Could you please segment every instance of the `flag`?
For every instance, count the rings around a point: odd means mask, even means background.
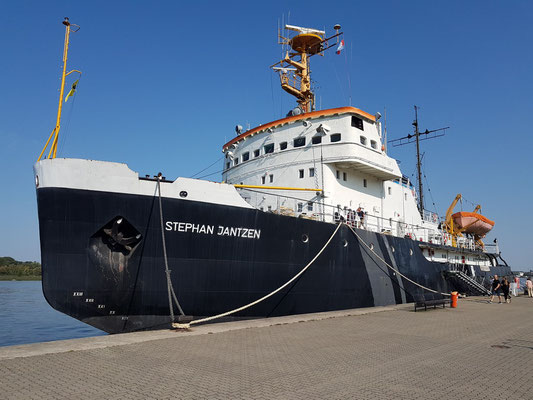
[[[341,40],[341,41],[336,51],[336,54],[340,55],[342,50],[344,49],[344,40]]]
[[[68,93],[65,98],[65,102],[67,101],[69,97],[73,96],[76,90],[77,85],[79,81],[79,79],[72,84],[71,90]]]

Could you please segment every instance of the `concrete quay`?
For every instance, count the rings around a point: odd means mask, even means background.
[[[488,304],[485,298],[460,299],[458,309],[435,309],[413,312],[413,305],[354,310],[195,326],[191,332],[162,331],[125,334],[0,348],[0,397],[4,399],[290,399],[436,399],[450,398],[471,399],[533,399],[533,298],[513,298],[512,304]]]

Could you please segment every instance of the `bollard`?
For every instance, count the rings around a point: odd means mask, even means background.
[[[458,293],[457,291],[453,291],[452,293],[451,291],[451,308],[457,308],[458,298]]]

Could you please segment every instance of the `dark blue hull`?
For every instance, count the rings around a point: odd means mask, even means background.
[[[169,325],[169,308],[157,197],[54,188],[37,189],[43,273],[43,291],[50,305],[60,311],[110,333],[124,332]],[[168,258],[174,288],[185,313],[196,317],[213,315],[236,308],[264,296],[290,279],[319,252],[337,227],[333,224],[273,214],[260,211],[186,200],[163,198],[163,211]],[[317,261],[293,284],[271,298],[236,315],[240,317],[266,317],[405,303],[410,302],[421,289],[396,275],[363,246],[346,226],[342,226]],[[454,286],[445,278],[446,264],[429,262],[422,254],[417,241],[357,230],[362,239],[373,246],[374,251],[405,275],[424,286],[448,293]]]

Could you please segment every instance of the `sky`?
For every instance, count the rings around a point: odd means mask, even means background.
[[[533,269],[530,255],[533,190],[531,171],[533,112],[533,1],[339,1],[332,3],[317,1],[194,1],[5,1],[0,2],[0,255],[23,260],[40,260],[38,223],[32,167],[55,123],[59,91],[64,32],[63,16],[82,28],[71,36],[68,68],[83,71],[76,95],[64,107],[58,157],[83,158],[121,162],[143,175],[162,173],[169,179],[192,176],[211,164],[216,165],[199,175],[216,181],[221,179],[221,146],[235,135],[235,124],[253,127],[283,117],[295,104],[294,99],[280,89],[278,77],[268,67],[278,61],[282,50],[277,43],[277,21],[325,30],[331,35],[337,22],[344,32],[345,52],[339,56],[332,50],[324,57],[312,57],[311,64],[318,105],[323,109],[351,105],[373,114],[386,111],[389,140],[412,133],[413,105],[419,106],[419,123],[421,130],[450,126],[445,136],[423,142],[426,208],[443,214],[459,192],[466,200],[455,209],[469,211],[481,203],[483,214],[497,222],[487,241],[498,238],[503,258],[517,270]],[[415,180],[415,146],[391,147],[388,154],[400,161],[403,173]],[[67,79],[67,87],[76,78]]]

